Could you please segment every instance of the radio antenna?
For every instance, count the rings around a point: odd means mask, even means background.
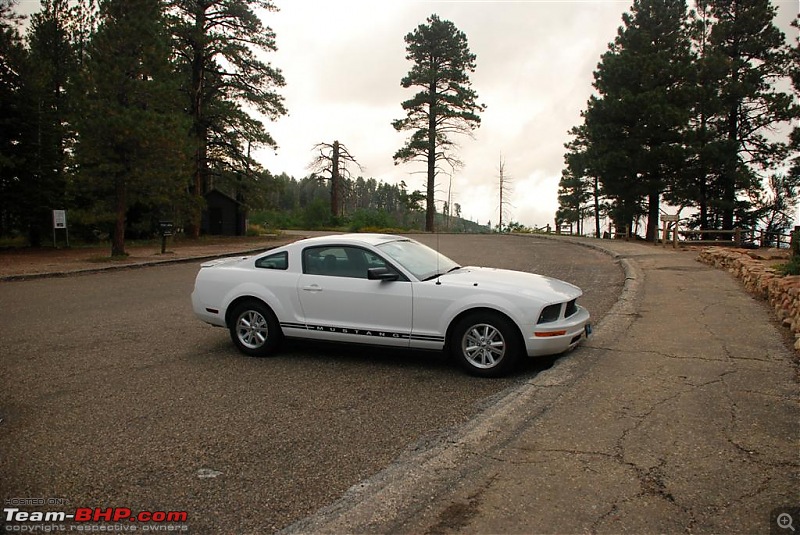
[[[436,251],[437,255],[436,257],[437,263],[436,270],[437,276],[436,285],[441,285],[440,279],[439,278],[440,274],[439,263],[440,254],[439,241],[439,231],[435,229],[436,237]]]

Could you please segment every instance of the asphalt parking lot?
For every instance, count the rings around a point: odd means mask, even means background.
[[[189,300],[197,265],[181,264],[64,278],[0,283],[0,352],[3,361],[0,400],[0,495],[4,498],[64,498],[63,511],[78,507],[124,507],[132,510],[186,511],[192,533],[261,533],[274,531],[320,508],[409,449],[419,448],[473,417],[501,394],[550,366],[552,359],[530,360],[515,376],[497,380],[472,379],[441,355],[289,342],[279,356],[262,360],[243,357],[235,351],[225,331],[202,324],[192,316]],[[623,283],[622,271],[609,256],[566,242],[498,236],[443,235],[417,237],[461,263],[537,272],[572,282],[585,289],[582,304],[598,319],[615,303]]]

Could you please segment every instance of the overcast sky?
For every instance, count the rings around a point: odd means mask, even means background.
[[[434,13],[454,23],[467,37],[470,49],[477,56],[475,73],[471,75],[472,85],[487,108],[473,139],[464,136],[452,138],[460,145],[458,155],[465,165],[452,176],[452,201],[462,206],[462,216],[483,223],[497,224],[499,202],[498,179],[501,154],[505,162],[505,174],[513,179],[512,219],[532,227],[552,224],[557,204],[557,191],[569,129],[580,124],[580,115],[592,91],[592,72],[622,23],[622,14],[630,9],[633,0],[519,0],[515,1],[423,0],[273,0],[280,11],[263,14],[263,22],[276,32],[279,51],[264,58],[283,71],[288,85],[281,89],[290,115],[265,125],[279,145],[278,151],[262,150],[256,157],[274,174],[286,173],[299,179],[307,175],[314,144],[339,140],[364,168],[363,176],[395,184],[404,179],[410,190],[425,190],[425,165],[417,163],[394,165],[392,157],[411,133],[394,131],[391,122],[404,116],[401,104],[418,90],[401,88],[400,81],[412,67],[405,57],[404,37]],[[789,24],[798,11],[798,0],[773,0],[779,11],[777,24],[791,40],[797,33]],[[20,11],[29,14],[38,10],[39,0],[20,0]],[[447,177],[442,177],[437,196],[439,210],[447,195]]]
[[[487,106],[475,136],[456,139],[463,166],[452,179],[453,201],[462,205],[462,216],[484,223],[497,224],[499,200],[498,181],[500,156],[505,160],[505,174],[513,178],[512,218],[528,226],[552,224],[557,204],[557,191],[569,129],[580,123],[580,113],[591,93],[592,73],[633,1],[626,0],[544,1],[275,0],[280,12],[266,14],[263,21],[276,32],[279,51],[269,55],[269,60],[283,71],[288,85],[282,90],[290,115],[266,126],[279,145],[278,151],[264,150],[258,157],[273,174],[286,173],[299,179],[307,175],[313,144],[340,140],[365,169],[363,175],[396,184],[404,180],[410,189],[424,190],[424,165],[413,163],[394,165],[392,157],[410,133],[397,133],[390,122],[403,116],[401,102],[411,97],[416,90],[401,88],[400,81],[412,66],[405,58],[405,36],[434,13],[450,21],[466,34],[471,51],[477,55],[477,68],[470,78],[481,102]],[[787,36],[796,35],[789,24],[798,9],[798,0],[772,1],[779,9],[779,25]],[[436,200],[447,200],[447,183],[442,183]]]

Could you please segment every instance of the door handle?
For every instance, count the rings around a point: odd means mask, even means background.
[[[315,284],[301,288],[305,291],[312,292],[318,292],[322,291],[322,288],[318,285]]]

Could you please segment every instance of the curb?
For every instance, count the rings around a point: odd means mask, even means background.
[[[179,258],[152,260],[128,264],[103,266],[95,268],[85,268],[72,270],[25,274],[20,274],[0,276],[0,282],[13,282],[49,278],[58,278],[100,273],[111,271],[115,271],[136,269],[202,261],[226,257],[247,256],[267,251],[285,245],[290,242],[267,245],[266,246],[238,251],[208,254]]]

